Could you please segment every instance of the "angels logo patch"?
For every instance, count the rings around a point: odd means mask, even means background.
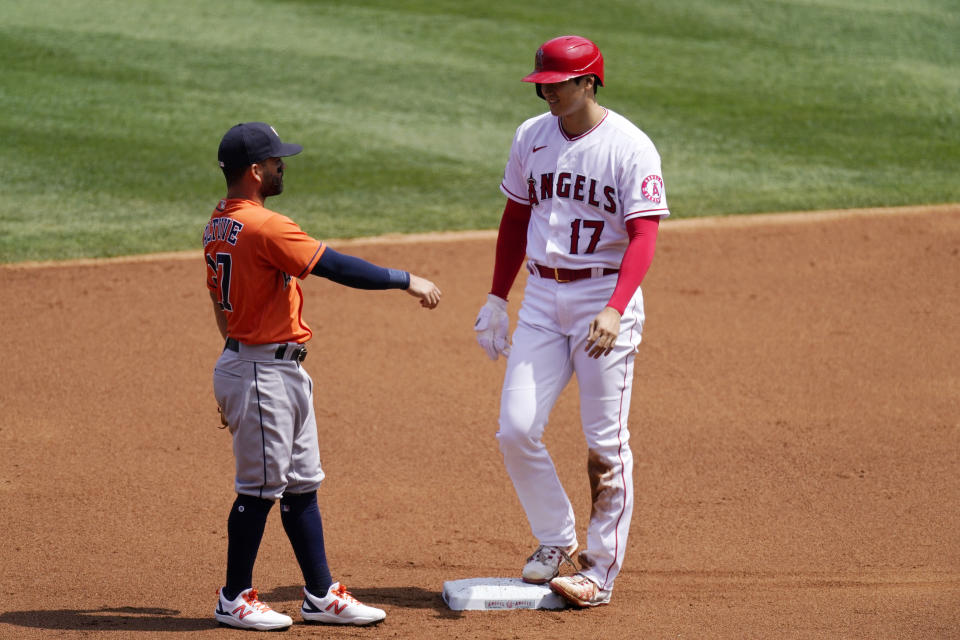
[[[647,176],[642,182],[641,189],[645,198],[650,201],[658,204],[661,202],[663,191],[663,182],[660,176],[654,174]]]

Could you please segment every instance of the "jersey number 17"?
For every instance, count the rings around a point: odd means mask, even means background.
[[[575,255],[579,254],[580,234],[582,226],[585,229],[591,229],[593,232],[588,245],[583,253],[591,254],[595,252],[601,236],[604,225],[604,221],[600,220],[586,220],[576,219],[571,224],[572,231],[571,235],[570,254]]]

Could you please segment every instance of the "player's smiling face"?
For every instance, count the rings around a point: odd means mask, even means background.
[[[546,83],[540,85],[541,92],[549,107],[552,114],[560,117],[569,116],[586,108],[588,103],[588,95],[593,96],[592,84],[584,80],[578,84],[573,78],[559,83]]]

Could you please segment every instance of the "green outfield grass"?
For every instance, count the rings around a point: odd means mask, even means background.
[[[578,33],[598,41],[608,62],[600,102],[629,117],[650,135],[661,152],[667,192],[674,216],[951,202],[960,201],[960,4],[955,0],[679,0],[672,2],[541,2],[432,0],[321,2],[286,0],[5,0],[0,6],[0,167],[4,188],[0,206],[0,262],[114,255],[199,248],[200,230],[224,188],[215,153],[222,132],[240,120],[265,120],[306,150],[289,162],[286,193],[269,204],[299,221],[308,232],[320,238],[495,227],[504,201],[497,188],[514,130],[522,120],[545,110],[531,86],[518,80],[532,68],[535,47],[555,34]]]

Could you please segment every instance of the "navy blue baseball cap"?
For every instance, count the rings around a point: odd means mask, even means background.
[[[302,145],[282,142],[279,136],[273,127],[263,122],[249,122],[235,125],[223,137],[220,143],[218,153],[219,165],[224,168],[246,167],[272,157],[285,157],[295,155],[302,151]]]

